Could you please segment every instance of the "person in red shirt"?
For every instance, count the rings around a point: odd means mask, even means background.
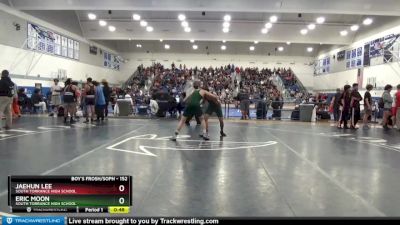
[[[398,85],[397,86],[397,91],[394,96],[395,96],[395,107],[393,107],[393,114],[391,115],[395,116],[395,121],[397,129],[400,131],[400,84]]]

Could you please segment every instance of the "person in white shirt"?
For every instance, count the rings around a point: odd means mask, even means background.
[[[58,83],[59,83],[59,81],[58,79],[54,79],[54,83],[51,87],[51,94],[52,92],[51,100],[51,104],[53,108],[53,110],[50,114],[50,116],[52,116],[58,112],[58,108],[61,104],[61,93],[63,89]]]
[[[149,107],[150,105],[151,116],[155,116],[157,113],[159,109],[159,107],[157,101],[156,102],[155,97],[152,97],[152,99],[150,99],[150,103]]]

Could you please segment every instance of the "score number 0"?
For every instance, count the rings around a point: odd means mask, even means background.
[[[124,185],[120,185],[118,189],[119,189],[120,192],[124,192],[125,188],[125,186]],[[125,200],[122,196],[120,199],[119,197],[119,202],[121,205],[125,203]]]
[[[124,192],[125,191],[125,187],[124,185],[120,185],[118,189],[120,192]],[[128,177],[125,176],[121,176],[123,177],[120,177],[120,181],[128,181]],[[119,202],[122,206],[125,202],[125,199],[122,197],[120,199],[119,197]]]

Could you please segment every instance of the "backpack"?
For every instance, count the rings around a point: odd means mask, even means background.
[[[384,103],[383,98],[380,98],[378,104],[379,109],[380,108],[384,108]]]

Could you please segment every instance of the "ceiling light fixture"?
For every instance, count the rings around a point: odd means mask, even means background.
[[[325,18],[323,17],[318,17],[316,20],[317,23],[320,24],[324,23],[325,22]]]
[[[350,30],[353,31],[357,31],[359,29],[359,25],[354,25],[350,27]]]
[[[185,27],[184,30],[186,32],[191,32],[191,28],[189,27]]]
[[[347,36],[348,32],[347,30],[342,30],[341,32],[340,30],[340,35],[343,36]]]
[[[194,45],[192,46],[194,50],[197,50],[198,48],[198,46],[196,45]]]
[[[222,40],[223,43],[226,43],[226,40]]]
[[[307,50],[307,52],[312,52],[313,50],[313,48],[312,47],[308,47]]]
[[[265,24],[265,28],[269,29],[272,28],[272,23],[269,22]]]
[[[141,48],[143,46],[141,44],[137,44],[136,46],[137,48]]]
[[[222,30],[224,33],[228,33],[229,32],[229,28],[224,27]]]
[[[230,23],[228,22],[224,22],[223,25],[223,27],[229,28],[230,27]]]
[[[290,42],[286,42],[287,45],[290,45],[292,43]]]
[[[224,16],[224,21],[228,21],[227,22],[231,21],[231,16],[227,14],[227,15]]]
[[[191,38],[190,42],[193,43],[196,41],[192,39]]]
[[[181,24],[181,26],[186,27],[190,26],[189,25],[187,21],[183,21]]]
[[[180,21],[184,21],[186,18],[187,17],[183,14],[179,14],[178,17],[178,18]]]
[[[99,20],[99,25],[103,27],[107,25],[107,22],[103,20]]]
[[[226,50],[226,46],[224,45],[222,45],[221,48],[221,50]]]
[[[258,44],[260,42],[258,41],[254,41],[254,44]]]
[[[97,17],[95,14],[91,13],[89,13],[88,16],[89,20],[95,20]]]
[[[163,42],[163,39],[160,39],[160,42]]]
[[[114,32],[116,29],[117,28],[113,26],[109,26],[108,29],[110,32]]]
[[[303,29],[299,32],[303,35],[305,35],[309,32],[308,31],[307,29]]]
[[[249,49],[250,51],[254,51],[255,49],[255,47],[254,46],[250,46]]]
[[[269,18],[269,19],[271,23],[273,23],[277,22],[278,18],[276,15],[274,15]]]
[[[139,21],[141,18],[141,16],[137,14],[133,14],[132,18],[134,19],[132,20]]]
[[[267,28],[263,28],[262,30],[261,28],[261,33],[266,34],[268,33],[268,29]]]
[[[278,51],[282,52],[284,49],[284,47],[280,46],[278,47]]]
[[[164,45],[165,49],[170,49],[170,45],[166,44],[165,43],[165,47]]]
[[[154,27],[148,26],[146,27],[146,31],[151,32],[155,29],[152,28]]]
[[[309,30],[314,30],[316,27],[316,25],[312,23],[307,26]]]
[[[145,27],[146,27],[148,23],[146,21],[142,20],[141,22],[140,20],[140,26]]]
[[[363,20],[363,24],[368,26],[368,25],[372,24],[373,20],[372,18],[367,18]]]

